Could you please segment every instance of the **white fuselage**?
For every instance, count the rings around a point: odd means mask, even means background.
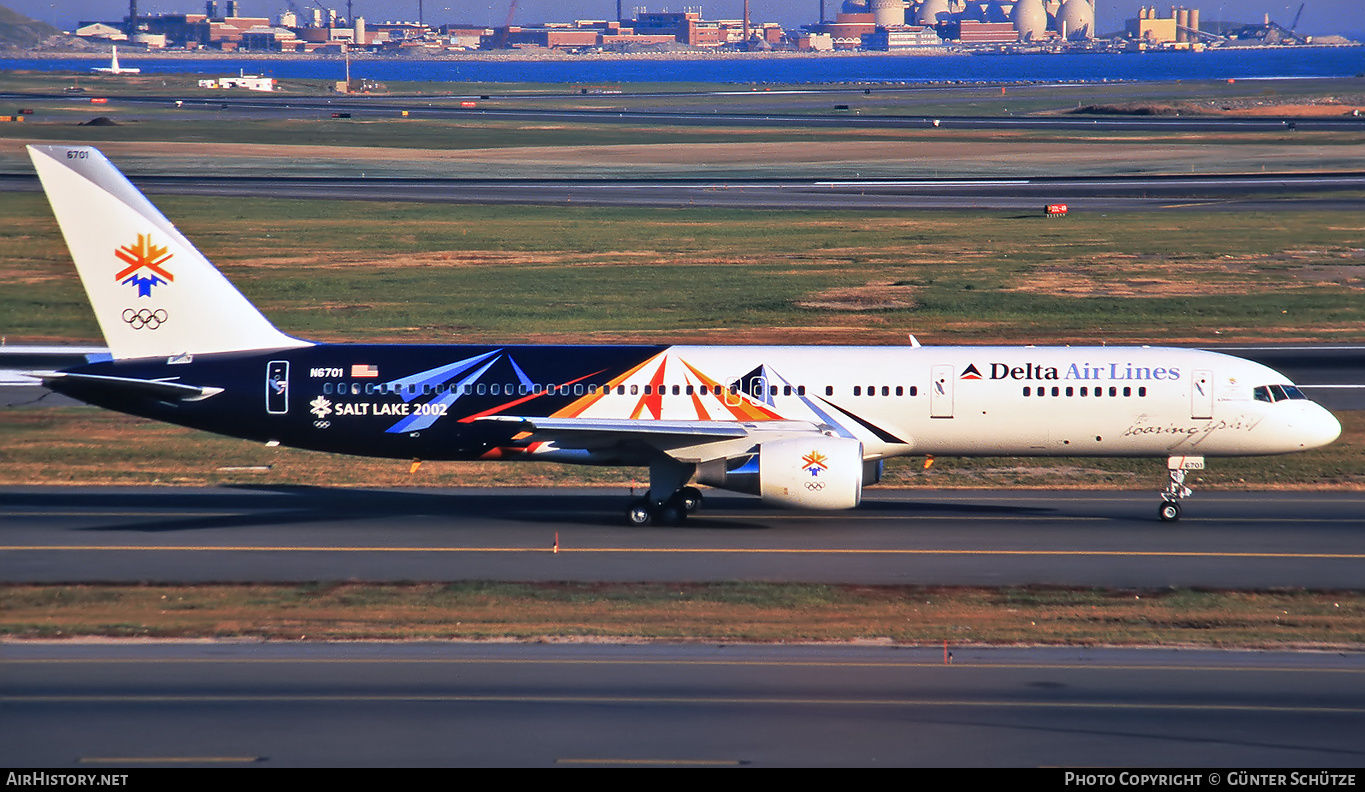
[[[616,383],[585,408],[564,414],[598,419],[745,420],[742,410],[755,405],[767,413],[749,420],[787,420],[826,424],[862,441],[866,460],[910,455],[1226,456],[1290,453],[1327,444],[1339,435],[1340,425],[1328,411],[1306,399],[1263,401],[1253,395],[1258,386],[1289,385],[1289,379],[1260,364],[1208,351],[1149,347],[751,347],[674,346]],[[642,410],[644,386],[664,392]]]

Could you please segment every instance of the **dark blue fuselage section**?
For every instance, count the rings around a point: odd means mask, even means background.
[[[492,449],[517,447],[519,430],[514,423],[475,420],[492,415],[551,416],[603,390],[608,384],[668,348],[661,346],[318,345],[292,349],[102,362],[74,368],[70,372],[139,381],[162,381],[203,388],[208,395],[195,399],[165,398],[98,380],[53,380],[52,389],[101,407],[225,435],[307,449],[375,457],[437,459],[472,459],[487,455]]]

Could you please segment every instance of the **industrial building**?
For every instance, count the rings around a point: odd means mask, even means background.
[[[1201,29],[1200,9],[1172,6],[1166,17],[1154,6],[1141,8],[1138,17],[1127,21],[1123,36],[1096,45],[1095,0],[844,0],[831,10],[818,0],[819,22],[788,32],[776,23],[751,20],[746,1],[743,19],[707,20],[698,9],[674,12],[637,9],[633,18],[625,18],[619,0],[616,19],[512,25],[496,27],[450,24],[434,27],[420,21],[373,23],[361,18],[349,19],[321,6],[301,12],[294,3],[276,19],[241,16],[238,0],[207,0],[203,14],[137,15],[136,0],[130,0],[129,14],[121,23],[82,22],[77,35],[150,47],[308,53],[315,52],[424,50],[433,52],[484,49],[546,49],[623,52],[660,49],[797,50],[863,50],[904,51],[945,47],[1024,48],[1102,47],[1108,49],[1193,49],[1233,40],[1263,43],[1308,43],[1308,38],[1294,34],[1297,20],[1287,28],[1271,22],[1234,31]]]

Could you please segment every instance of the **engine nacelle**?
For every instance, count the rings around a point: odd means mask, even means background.
[[[766,502],[792,507],[814,509],[849,509],[857,506],[861,499],[864,470],[862,443],[854,439],[814,435],[800,438],[786,438],[760,444],[754,453],[701,463],[697,469],[697,482],[713,487],[758,495]]]

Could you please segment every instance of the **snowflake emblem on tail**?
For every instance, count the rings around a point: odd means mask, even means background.
[[[115,250],[115,255],[128,266],[115,275],[115,279],[123,284],[133,285],[137,288],[139,297],[150,297],[153,286],[166,284],[174,280],[174,276],[162,266],[174,255],[167,253],[168,247],[155,245],[150,242],[150,235],[138,234],[137,245],[125,245]]]

